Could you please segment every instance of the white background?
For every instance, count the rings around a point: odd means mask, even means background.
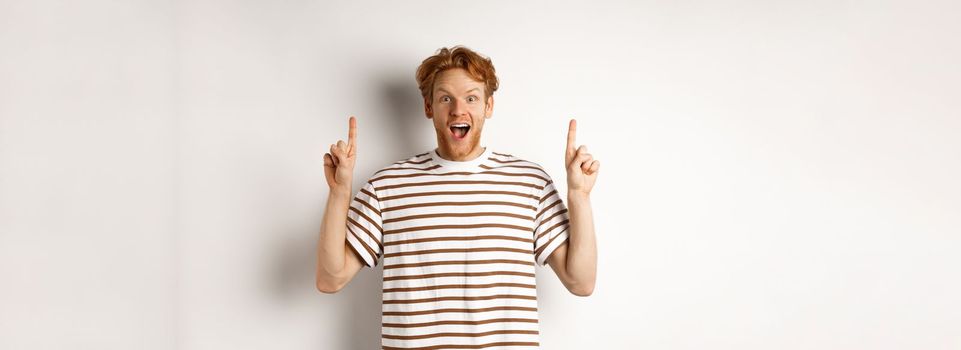
[[[958,349],[961,345],[961,161],[961,4],[951,1],[657,1],[601,3],[498,1],[460,2],[438,1],[55,1],[1,0],[0,5],[0,349],[375,349],[380,345],[380,270],[363,269],[339,295],[323,295],[314,289],[315,244],[327,193],[321,159],[329,144],[346,137],[348,115],[359,117],[359,155],[354,190],[377,168],[434,147],[432,128],[424,117],[413,75],[418,63],[440,47],[462,44],[492,57],[502,84],[483,141],[486,145],[542,164],[559,183],[564,182],[563,155],[568,117],[580,120],[579,140],[604,164],[592,196],[599,247],[599,273],[595,294],[585,299],[568,294],[549,268],[538,268],[542,349]]]

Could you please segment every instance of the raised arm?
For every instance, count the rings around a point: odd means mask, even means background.
[[[589,194],[595,183],[601,162],[594,159],[585,146],[576,147],[576,121],[572,119],[569,124],[565,161],[567,173],[568,193],[568,203],[570,226],[570,234],[569,241],[558,247],[548,258],[548,263],[565,286],[571,293],[580,296],[588,296],[593,293],[596,279],[597,253],[592,211]]]
[[[352,116],[349,120],[349,131],[347,144],[340,140],[335,144],[331,144],[330,151],[324,155],[324,167],[325,177],[330,190],[318,240],[317,251],[316,284],[318,290],[325,293],[335,293],[340,290],[353,278],[363,265],[358,256],[352,252],[346,240],[346,232],[347,218],[352,192],[351,184],[356,157],[356,143],[357,125],[356,118]]]

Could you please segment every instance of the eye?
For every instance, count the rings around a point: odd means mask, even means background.
[[[448,96],[442,96],[440,99],[441,102],[450,102],[450,97]]]
[[[473,102],[477,101],[477,97],[475,96],[469,96],[467,100],[469,101],[467,102]]]

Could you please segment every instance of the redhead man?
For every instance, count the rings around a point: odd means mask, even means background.
[[[438,147],[384,167],[372,175],[354,196],[351,186],[358,152],[357,120],[350,116],[347,142],[337,141],[324,156],[325,174],[330,190],[317,249],[316,287],[325,294],[340,291],[363,266],[373,267],[383,260],[382,345],[383,349],[508,348],[538,348],[539,340],[535,266],[549,264],[564,286],[574,295],[587,296],[593,292],[596,276],[596,243],[589,195],[597,177],[600,164],[583,146],[575,146],[576,120],[570,120],[565,155],[568,206],[563,202],[551,177],[538,164],[482,146],[481,137],[486,120],[491,118],[498,81],[491,60],[461,46],[442,49],[422,62],[416,73],[427,119],[432,120]]]

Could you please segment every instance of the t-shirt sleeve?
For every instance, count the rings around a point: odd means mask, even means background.
[[[380,205],[373,186],[371,182],[367,182],[363,188],[356,194],[350,204],[347,219],[347,242],[352,249],[368,267],[374,267],[382,253],[383,247],[382,243],[383,229]]]
[[[534,253],[536,262],[541,266],[546,265],[547,259],[553,251],[569,239],[569,218],[567,209],[556,189],[552,180],[548,176],[548,181],[541,193],[537,210],[535,214],[534,227]]]

